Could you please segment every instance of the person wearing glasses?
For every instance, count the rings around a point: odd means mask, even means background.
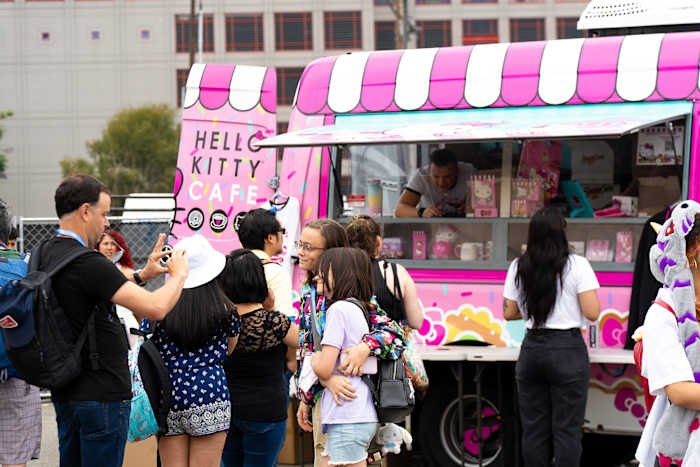
[[[324,386],[329,390],[337,405],[342,405],[342,401],[350,401],[356,398],[355,390],[347,376],[362,375],[362,367],[369,356],[387,359],[396,359],[401,357],[405,343],[405,336],[400,326],[392,320],[378,307],[375,297],[370,302],[369,312],[371,325],[368,334],[364,335],[360,344],[343,351],[347,357],[337,369],[346,376],[334,374],[327,380],[318,380],[311,367],[311,354],[322,349],[315,347],[312,327],[316,327],[319,337],[323,336],[327,302],[322,286],[316,278],[320,256],[325,251],[332,248],[349,246],[347,235],[342,225],[330,219],[321,219],[308,223],[301,232],[300,240],[295,243],[298,252],[300,268],[307,272],[307,278],[301,290],[301,303],[299,319],[299,351],[297,359],[299,363],[297,392],[300,403],[297,413],[297,421],[302,429],[313,432],[314,446],[314,467],[320,467],[327,436],[322,431],[320,401]]]
[[[272,293],[265,305],[266,309],[278,311],[293,319],[297,316],[297,312],[293,305],[292,296],[292,286],[290,278],[280,263],[274,262],[271,258],[280,255],[283,250],[283,238],[286,231],[272,212],[258,208],[245,213],[241,213],[235,216],[239,219],[237,233],[243,248],[250,250],[262,261],[268,286]]]

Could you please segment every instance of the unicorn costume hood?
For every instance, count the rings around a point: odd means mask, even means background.
[[[692,275],[686,255],[686,237],[693,227],[696,214],[700,213],[700,204],[689,200],[678,203],[670,216],[662,226],[652,225],[657,231],[657,242],[650,250],[649,256],[652,274],[673,296],[673,307],[678,320],[681,340],[696,381],[700,383],[700,332],[695,311],[695,295]],[[698,427],[700,420],[700,412],[671,404],[664,413],[654,433],[654,449],[662,456],[675,461],[682,461],[683,465],[700,466],[700,431]],[[650,329],[645,332],[654,332]]]

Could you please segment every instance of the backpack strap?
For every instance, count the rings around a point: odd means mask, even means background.
[[[94,251],[89,249],[82,247],[84,248],[76,248],[72,250],[52,267],[50,270],[46,271],[50,278],[52,277],[69,264],[78,258],[86,254],[93,252]],[[32,253],[32,258],[34,255]]]
[[[76,351],[80,352],[84,346],[85,340],[87,340],[90,364],[92,370],[96,371],[100,369],[100,354],[98,351],[96,335],[95,316],[99,309],[99,305],[96,305],[91,312],[85,324],[85,328],[83,329],[76,342]],[[46,272],[49,277],[52,277],[76,259],[93,251],[92,250],[82,247],[72,249]],[[30,256],[29,270],[38,270],[41,265],[41,255],[46,242],[42,242],[32,253]]]
[[[86,322],[87,332],[88,347],[90,364],[93,371],[96,371],[100,369],[99,358],[100,360],[100,354],[97,349],[96,331],[95,324],[95,315],[100,306],[96,306]]]
[[[153,366],[157,374],[158,379],[160,383],[160,388],[166,389],[160,391],[160,396],[162,399],[162,404],[159,405],[158,414],[155,414],[158,421],[167,420],[172,401],[172,394],[170,389],[170,376],[160,353],[153,342],[148,338],[140,347],[140,351],[145,352],[149,359],[153,362]]]
[[[651,303],[657,305],[665,309],[671,313],[678,322],[678,318],[675,312],[671,306],[666,302],[665,301],[660,299],[656,299]]]
[[[369,375],[363,374],[361,378],[362,380],[367,386],[373,398],[375,406],[379,400],[379,396],[378,387],[373,380]],[[344,300],[355,305],[361,309],[366,320],[369,328],[371,328],[371,324],[369,314],[361,302],[353,298],[348,298]]]
[[[354,298],[348,298],[343,301],[346,301],[355,305],[361,309],[362,311],[369,328],[371,328],[371,323],[369,315],[367,311],[363,305],[360,301]]]

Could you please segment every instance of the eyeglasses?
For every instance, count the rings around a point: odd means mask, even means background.
[[[321,247],[317,247],[312,245],[309,243],[307,243],[299,241],[295,241],[294,246],[299,250],[306,252],[310,252],[316,250],[325,250],[325,248]]]
[[[285,235],[286,234],[286,230],[285,228],[281,228],[276,232],[283,234],[281,235]]]

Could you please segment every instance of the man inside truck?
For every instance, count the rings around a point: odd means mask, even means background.
[[[430,154],[430,162],[428,166],[419,168],[407,184],[395,209],[395,217],[422,217],[426,218],[439,217],[465,217],[465,213],[469,189],[468,182],[475,170],[472,164],[457,161],[456,155],[450,149],[437,149]]]

